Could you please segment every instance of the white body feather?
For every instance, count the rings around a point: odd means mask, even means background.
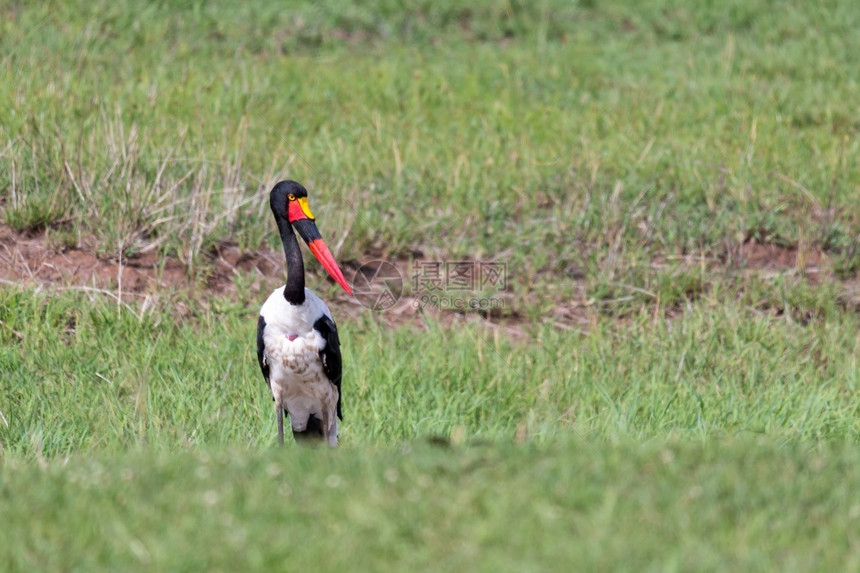
[[[305,289],[305,302],[300,305],[292,305],[285,300],[282,286],[271,294],[261,309],[260,314],[266,321],[263,337],[264,343],[264,359],[269,366],[269,381],[274,400],[288,411],[292,428],[297,431],[305,431],[311,413],[322,421],[324,434],[330,445],[337,445],[337,421],[336,409],[339,396],[338,389],[326,376],[320,354],[328,342],[314,328],[314,323],[323,316],[332,317],[325,303],[310,290]]]

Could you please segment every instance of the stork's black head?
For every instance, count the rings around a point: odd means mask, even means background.
[[[270,193],[270,206],[277,220],[283,218],[292,223],[303,218],[308,218],[314,220],[307,203],[308,192],[302,185],[295,181],[289,180],[277,183]]]

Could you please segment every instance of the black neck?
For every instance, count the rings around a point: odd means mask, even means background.
[[[300,247],[290,224],[284,219],[278,217],[278,225],[286,258],[287,276],[286,284],[284,290],[284,297],[290,304],[297,305],[303,304],[305,300],[305,278],[302,255]]]

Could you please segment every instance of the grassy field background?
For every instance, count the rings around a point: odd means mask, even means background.
[[[456,2],[342,2],[146,3],[0,2],[0,220],[3,226],[56,252],[77,251],[127,263],[145,255],[180,262],[193,286],[115,299],[118,286],[4,284],[0,288],[0,564],[6,570],[227,569],[302,568],[537,570],[569,568],[639,570],[853,570],[860,567],[860,370],[860,178],[857,93],[860,14],[852,2],[490,2],[478,7]],[[337,451],[276,449],[273,409],[252,352],[256,312],[268,293],[252,277],[236,274],[234,291],[221,295],[207,289],[214,252],[228,244],[247,252],[279,248],[265,196],[282,177],[305,182],[321,229],[338,260],[491,260],[506,264],[509,287],[502,316],[428,314],[416,324],[363,310],[353,302],[334,298],[345,356],[343,444]],[[332,296],[317,267],[309,265],[309,287]]]

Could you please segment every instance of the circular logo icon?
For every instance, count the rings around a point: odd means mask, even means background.
[[[400,299],[403,293],[403,279],[396,266],[386,261],[371,261],[358,268],[352,282],[355,299],[365,307],[375,311],[384,311],[394,306]]]

